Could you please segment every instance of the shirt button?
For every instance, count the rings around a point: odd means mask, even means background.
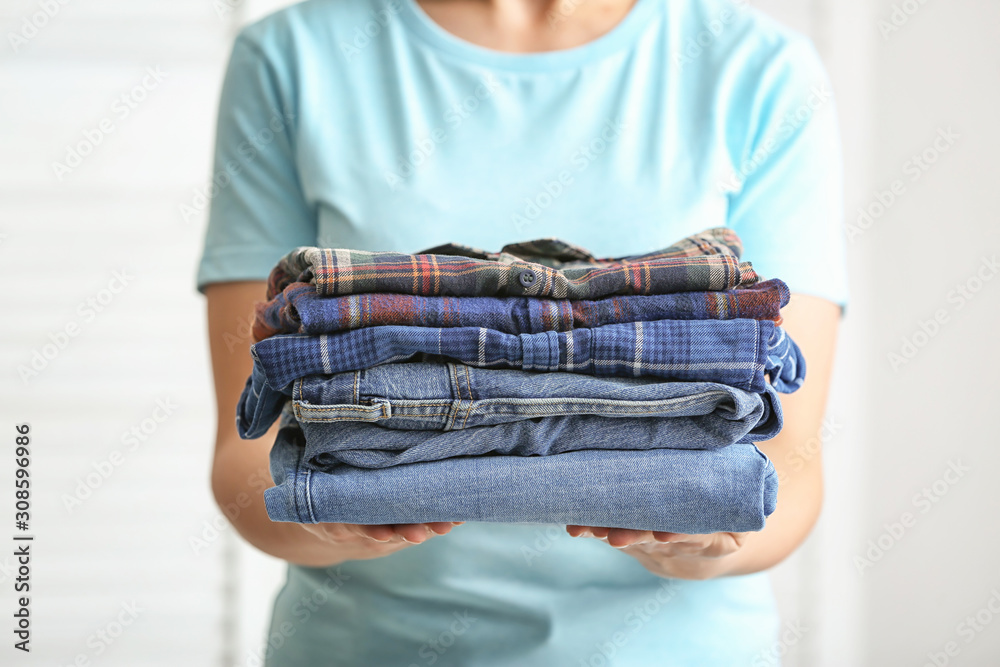
[[[519,273],[518,279],[521,285],[526,288],[531,286],[535,283],[536,279],[536,275],[533,271],[529,270],[524,270]]]

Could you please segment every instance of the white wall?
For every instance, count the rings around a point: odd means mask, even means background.
[[[241,665],[262,642],[271,598],[282,577],[281,564],[248,548],[228,529],[212,533],[219,514],[211,501],[207,478],[211,440],[211,390],[203,335],[203,302],[193,291],[193,273],[205,217],[184,220],[179,204],[193,205],[207,177],[218,84],[235,27],[287,3],[280,0],[233,0],[230,13],[211,0],[92,0],[68,3],[15,52],[8,40],[38,8],[37,0],[4,0],[0,10],[0,270],[9,288],[2,294],[0,428],[27,420],[34,428],[36,651],[27,664],[69,664],[81,654],[97,659],[93,634],[113,622],[123,604],[134,602],[143,610],[94,664]],[[988,477],[1000,464],[1000,440],[991,427],[998,361],[990,345],[1000,322],[1000,280],[989,281],[962,307],[948,297],[955,285],[974,279],[983,258],[1000,251],[996,156],[1000,5],[971,0],[761,0],[755,4],[813,37],[833,77],[843,131],[849,223],[897,178],[906,191],[850,243],[852,301],[844,325],[826,448],[827,504],[820,525],[802,550],[774,572],[785,621],[805,627],[802,636],[780,647],[789,666],[920,665],[954,640],[949,665],[1000,665],[1000,620],[969,636],[956,627],[1000,589],[998,522],[1000,492]],[[51,166],[106,117],[115,127],[80,165],[60,179]],[[887,357],[939,310],[948,318],[913,358],[894,370]],[[936,130],[950,126],[960,136],[916,182],[906,171],[911,156],[933,146]],[[81,328],[36,376],[23,380],[16,371],[72,322]],[[111,105],[140,82],[151,66],[167,74],[125,118]],[[121,269],[132,277],[92,321],[77,309],[82,300],[99,296]],[[884,38],[876,21],[891,18],[893,3],[921,8]],[[946,493],[925,512],[913,497],[936,482]],[[10,607],[10,557],[0,556],[0,599]],[[145,426],[150,434],[132,451],[121,441],[124,431]],[[879,538],[890,549],[869,567],[858,561]],[[92,494],[70,510],[64,503],[90,475]],[[178,405],[160,425],[150,421],[159,398]],[[953,486],[944,481],[949,461],[970,467]],[[898,540],[884,531],[907,512],[914,516]],[[114,449],[123,455],[106,481],[99,477]],[[9,480],[9,456],[0,462]]]
[[[16,50],[10,40],[40,8],[36,1],[4,0],[0,7],[0,266],[3,275],[0,395],[4,449],[2,461],[4,544],[0,558],[0,606],[5,619],[0,664],[61,665],[222,665],[235,642],[232,619],[230,530],[215,538],[203,523],[217,516],[208,485],[213,420],[201,298],[192,289],[203,220],[183,221],[177,205],[191,200],[208,175],[214,110],[231,28],[204,0],[94,0],[66,3]],[[34,432],[33,583],[34,644],[31,656],[14,655],[9,627],[14,605],[10,578],[11,472],[14,422],[29,421]],[[108,132],[74,170],[58,178],[51,163],[66,161],[67,147],[81,142],[106,119]],[[115,105],[118,98],[142,83],[148,68],[159,69],[163,80],[135,93],[134,109]],[[30,365],[33,349],[53,356],[36,375],[22,380],[16,368]],[[72,324],[78,327],[62,349],[44,347]],[[132,448],[121,438],[133,427],[145,438]],[[77,308],[89,298],[101,299],[100,312]],[[124,287],[118,282],[108,285],[120,270],[127,274]],[[96,633],[118,635],[109,647]],[[138,607],[134,622],[121,605]],[[191,545],[192,537],[206,537],[204,545]],[[159,412],[157,400],[175,406]],[[83,498],[68,508],[66,498]]]
[[[977,284],[983,258],[1000,258],[998,169],[1000,88],[999,3],[971,0],[923,3],[902,27],[883,39],[876,30],[875,160],[865,196],[853,202],[855,211],[899,178],[906,191],[852,246],[868,267],[863,293],[866,322],[865,373],[870,470],[869,506],[852,541],[859,555],[907,511],[916,522],[863,576],[868,633],[865,657],[869,664],[922,664],[952,640],[959,651],[948,665],[1000,665],[1000,618],[988,611],[981,616],[994,621],[970,636],[957,626],[984,606],[1000,587],[1000,509],[1000,439],[996,427],[998,358],[996,333],[1000,324],[1000,267],[982,270],[993,279]],[[900,351],[904,336],[923,345],[912,359],[893,370],[887,354]],[[906,163],[926,149],[935,162],[914,182]],[[935,159],[934,140],[940,128],[952,128],[959,138]],[[948,297],[957,284],[980,289],[963,306]],[[940,312],[947,320],[925,341],[921,324]],[[949,462],[960,462],[971,469],[948,485]],[[914,504],[914,496],[927,486],[936,500]],[[876,15],[889,19],[893,3],[879,1]],[[1000,612],[1000,595],[992,607]]]

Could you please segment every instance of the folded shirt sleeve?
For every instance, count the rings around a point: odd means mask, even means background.
[[[236,38],[224,80],[219,108],[212,180],[206,197],[209,201],[209,219],[196,279],[197,289],[202,292],[209,283],[245,280],[265,280],[278,258],[299,245],[315,245],[317,234],[316,212],[303,195],[295,152],[296,110],[287,80],[257,44],[244,33]]]
[[[788,38],[776,46],[743,87],[735,91],[727,124],[727,145],[733,172],[725,183],[729,201],[728,223],[744,241],[744,256],[763,278],[782,278],[792,291],[822,297],[844,307],[848,301],[843,224],[843,168],[837,117],[830,81],[818,54],[806,38]]]

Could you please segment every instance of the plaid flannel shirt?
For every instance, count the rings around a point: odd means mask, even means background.
[[[259,341],[277,334],[294,333],[319,334],[376,326],[403,325],[430,327],[482,327],[512,334],[560,331],[639,321],[717,319],[755,319],[781,322],[780,309],[789,302],[789,290],[783,281],[773,279],[749,287],[732,290],[641,296],[615,296],[595,301],[546,299],[531,297],[430,297],[385,293],[324,297],[317,295],[313,285],[301,282],[292,283],[270,301],[258,303],[252,328],[254,340]]]
[[[514,335],[484,328],[438,328],[403,326],[379,326],[320,336],[293,334],[275,336],[251,345],[252,356],[271,387],[280,389],[299,377],[364,369],[380,364],[408,360],[421,355],[451,359],[480,368],[509,368],[539,371],[567,371],[602,376],[653,376],[685,381],[718,382],[751,392],[763,392],[768,375],[776,391],[794,392],[804,380],[805,364],[797,345],[774,322],[745,319],[728,320],[668,320],[607,325],[589,329]]]
[[[598,259],[583,249],[556,239],[544,239],[505,246],[498,255],[455,243],[436,247],[415,255],[393,252],[301,247],[282,258],[269,277],[267,299],[272,299],[293,282],[312,282],[320,296],[386,292],[427,296],[530,296],[563,299],[595,299],[618,294],[661,294],[692,291],[716,291],[755,284],[758,279],[750,264],[738,261],[743,246],[734,231],[720,226],[688,237],[662,250],[637,256]]]

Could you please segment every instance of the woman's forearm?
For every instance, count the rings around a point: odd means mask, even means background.
[[[243,538],[261,551],[295,564],[316,567],[332,567],[345,561],[378,558],[423,542],[435,536],[445,535],[458,524],[451,522],[439,522],[422,524],[370,525],[336,524],[331,523],[303,525],[285,522],[272,522],[267,515],[262,492],[273,485],[268,466],[268,450],[276,434],[276,428],[267,434],[255,441],[242,441],[233,436],[218,443],[213,463],[212,482],[213,493],[220,508]]]
[[[212,490],[217,503],[241,536],[261,551],[296,564],[321,567],[333,565],[349,560],[380,557],[448,532],[455,526],[449,523],[366,526],[340,524],[316,524],[307,526],[291,523],[273,523],[267,515],[263,498],[264,490],[274,485],[269,470],[269,451],[277,435],[276,426],[261,438],[245,441],[238,437],[234,419],[237,403],[252,366],[246,327],[247,313],[253,312],[253,303],[265,295],[265,284],[260,281],[213,284],[207,287],[209,338],[215,384],[218,420],[212,472]]]
[[[275,435],[273,431],[255,441],[218,442],[212,470],[212,488],[217,504],[241,536],[248,542],[265,553],[300,565],[317,566],[329,566],[351,559],[371,557],[370,553],[359,546],[350,544],[333,545],[295,523],[272,522],[266,512],[263,496],[263,490],[274,485],[268,468],[268,452]]]

